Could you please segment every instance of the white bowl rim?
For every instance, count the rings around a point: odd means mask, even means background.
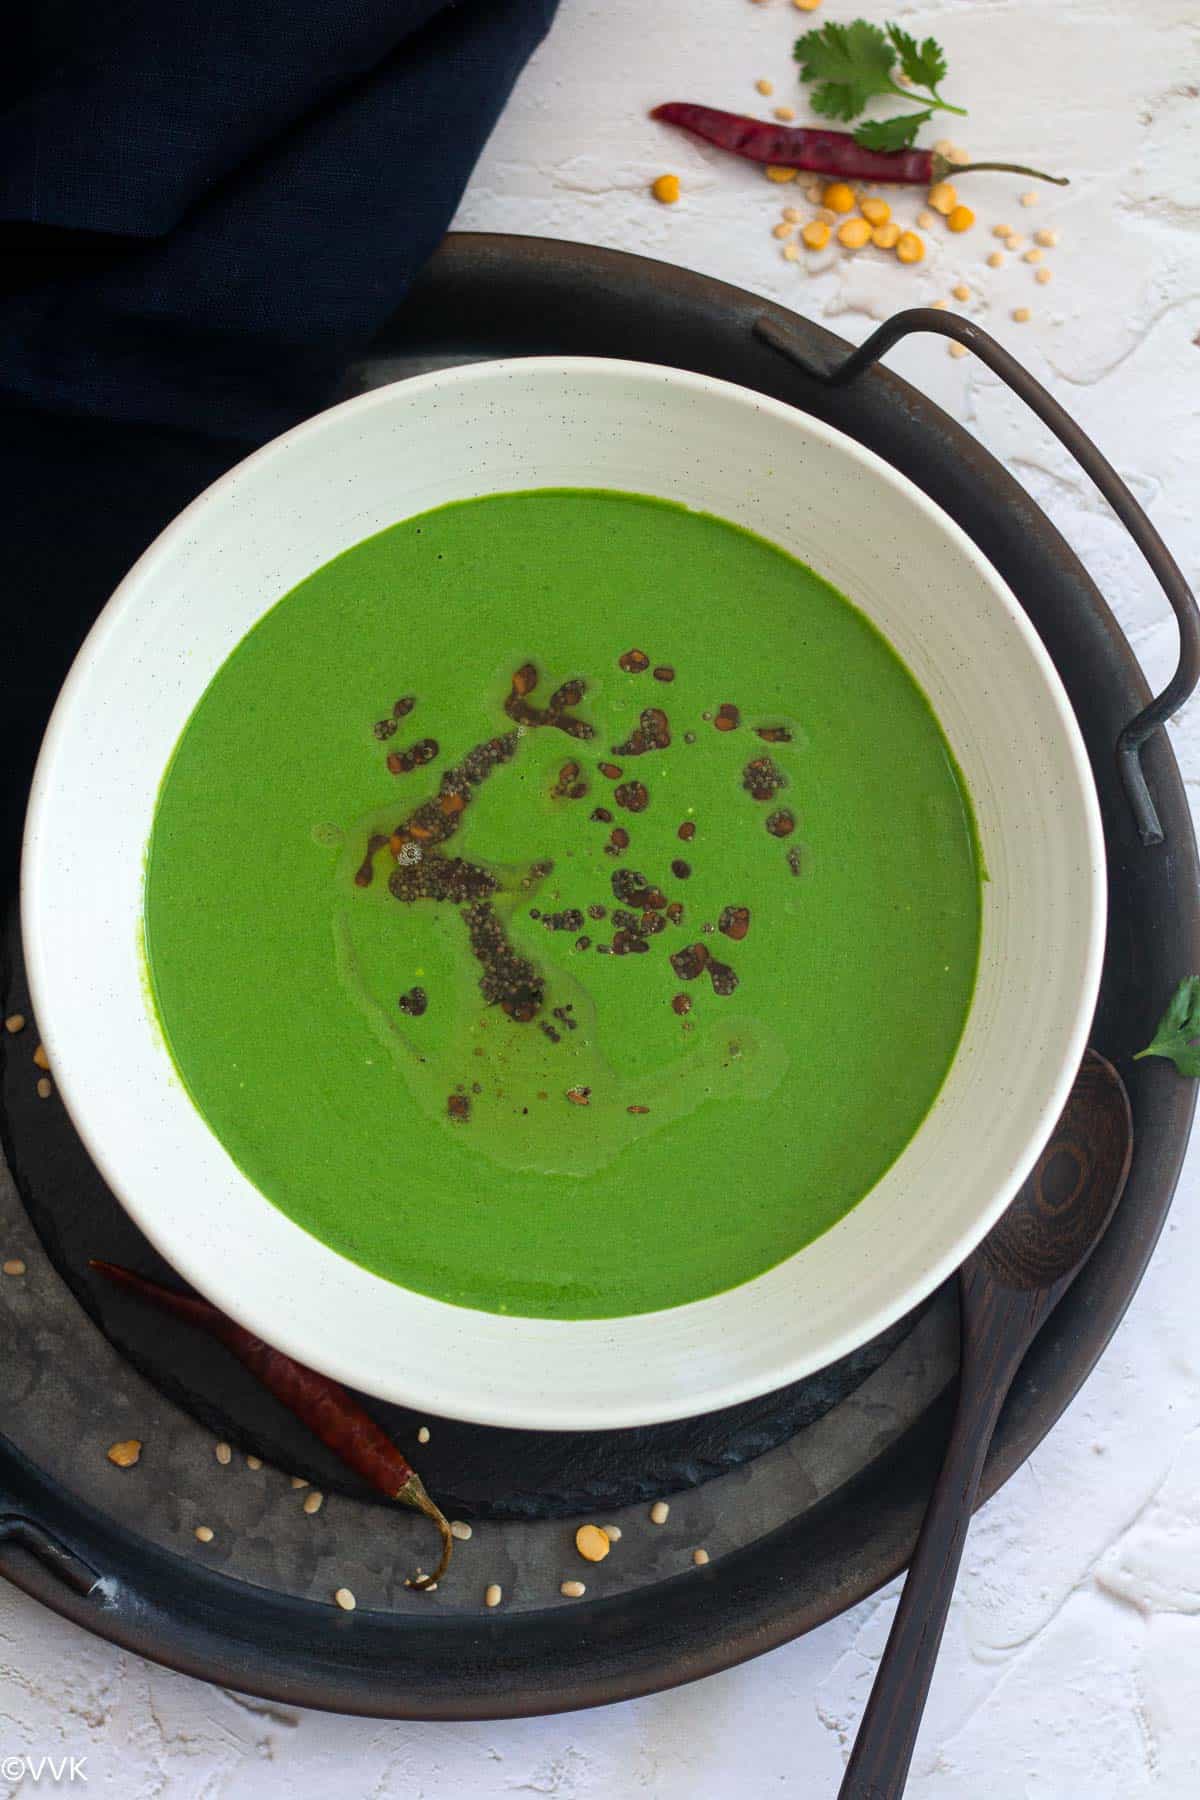
[[[20,886],[21,927],[31,1001],[63,1104],[92,1161],[124,1209],[179,1275],[242,1325],[294,1358],[345,1384],[390,1402],[484,1425],[535,1430],[605,1430],[656,1424],[738,1405],[826,1368],[895,1324],[950,1278],[996,1222],[1034,1166],[1064,1107],[1087,1045],[1101,978],[1107,926],[1106,848],[1099,803],[1083,735],[1055,664],[1011,589],[965,531],[912,481],[876,453],[834,427],[773,396],[699,372],[636,360],[572,355],[497,358],[430,371],[356,395],[305,419],[240,460],[175,515],[126,573],[95,620],[72,662],[46,727],[31,787],[24,832]],[[408,392],[495,381],[532,367],[562,376],[640,378],[698,393],[715,393],[802,427],[896,490],[951,539],[981,577],[1038,664],[1082,796],[1088,853],[1087,936],[1084,969],[1064,1056],[1008,1178],[973,1222],[926,1265],[921,1276],[827,1339],[820,1349],[781,1359],[768,1386],[751,1374],[705,1382],[682,1409],[677,1398],[664,1396],[658,1404],[623,1404],[619,1391],[585,1404],[553,1403],[538,1394],[500,1404],[462,1392],[429,1397],[400,1379],[379,1381],[317,1333],[303,1338],[240,1293],[233,1268],[196,1266],[186,1244],[171,1240],[124,1190],[104,1135],[102,1103],[84,1096],[56,1072],[70,1064],[61,1051],[70,1026],[40,1004],[53,989],[48,944],[39,927],[39,894],[48,861],[41,821],[53,802],[53,767],[73,706],[99,652],[138,600],[141,583],[200,523],[213,503],[257,465],[325,430],[333,418],[388,405],[398,387]],[[616,1321],[538,1319],[538,1326],[559,1335]],[[667,1310],[675,1315],[710,1304],[716,1295]],[[322,1242],[326,1255],[348,1260]]]

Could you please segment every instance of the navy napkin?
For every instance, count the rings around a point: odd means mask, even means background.
[[[137,555],[181,506],[242,455],[328,402],[346,365],[388,318],[445,230],[473,165],[527,57],[548,29],[557,0],[44,0],[40,0],[30,11],[27,42],[0,65],[0,520],[3,524],[0,854],[10,877],[36,744],[60,681],[93,616]]]

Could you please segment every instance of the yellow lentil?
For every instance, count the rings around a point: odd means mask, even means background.
[[[822,220],[813,220],[802,229],[800,235],[805,245],[811,250],[820,250],[826,247],[830,238],[830,226]]]
[[[929,207],[944,215],[949,215],[958,204],[957,192],[953,184],[946,182],[937,182],[930,188],[927,197]]]
[[[5,1018],[4,1025],[7,1032],[12,1035],[16,1035],[24,1029],[26,1022],[25,1016],[19,1013],[15,1013]]]
[[[896,247],[897,258],[904,264],[914,264],[924,259],[925,252],[924,241],[914,232],[908,231],[901,234]]]
[[[953,297],[961,302],[967,302],[971,297],[971,290],[966,284],[961,282],[956,284],[952,291]]]
[[[1011,316],[1014,322],[1023,323],[1028,322],[1031,317],[1031,310],[1027,307],[1022,306],[1013,309]]]
[[[655,199],[662,204],[674,204],[678,202],[681,190],[679,176],[672,174],[662,174],[653,182],[651,190]]]
[[[757,91],[764,96],[770,96],[774,91],[774,86],[773,82],[766,78],[759,78],[755,84]]]
[[[106,1453],[109,1461],[119,1468],[133,1467],[138,1461],[142,1450],[142,1441],[135,1438],[117,1442],[111,1445]]]
[[[947,216],[947,226],[952,232],[961,233],[970,229],[975,224],[975,214],[968,206],[960,204],[954,207]]]
[[[840,244],[849,249],[858,249],[863,247],[871,240],[871,226],[865,218],[856,217],[846,220],[839,229],[837,234]]]
[[[873,196],[864,199],[860,205],[860,210],[863,216],[874,226],[886,224],[891,218],[891,208],[888,202],[880,197]]]
[[[796,116],[796,111],[793,107],[786,105],[773,108],[773,116],[778,120],[782,122],[791,122],[795,120]]]
[[[826,186],[822,196],[824,206],[837,214],[848,214],[855,206],[855,197],[852,189],[845,182],[835,182]]]
[[[579,1527],[575,1535],[576,1548],[581,1557],[590,1562],[598,1563],[608,1556],[611,1547],[606,1532],[593,1524],[585,1524]]]
[[[2,1265],[4,1276],[15,1277],[23,1276],[26,1272],[26,1264],[22,1258],[9,1258]]]
[[[876,247],[887,250],[895,248],[901,235],[900,226],[893,220],[874,227],[871,234],[872,242]]]
[[[796,180],[798,171],[794,168],[776,165],[766,165],[765,170],[765,176],[770,181],[782,184]]]

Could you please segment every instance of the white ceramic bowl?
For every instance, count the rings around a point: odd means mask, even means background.
[[[1075,719],[1050,661],[1013,596],[963,533],[907,480],[849,439],[778,402],[699,375],[617,361],[569,358],[499,361],[410,379],[343,404],[292,430],[219,480],[162,533],[121,584],[81,650],[49,725],[34,784],[23,863],[23,925],[34,1004],[60,1093],[100,1171],[148,1237],[188,1281],[276,1346],[365,1391],[442,1414],[507,1426],[590,1429],[641,1424],[735,1403],[824,1366],[896,1320],[952,1272],[1006,1206],[1054,1125],[1083,1051],[1098,988],[1105,920],[1103,841],[1094,787]],[[974,796],[987,868],[980,975],[961,1047],[939,1098],[913,1141],[871,1193],[827,1234],[771,1271],[713,1299],[651,1314],[581,1323],[505,1317],[459,1309],[394,1286],[332,1252],[273,1207],[241,1174],[186,1099],[148,1012],[138,960],[143,861],[160,776],[183,726],[212,675],[257,618],[302,577],[355,542],[412,513],[467,496],[553,485],[608,487],[664,496],[736,521],[803,558],[857,603],[891,641],[930,698]]]

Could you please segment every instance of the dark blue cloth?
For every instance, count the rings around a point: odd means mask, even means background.
[[[181,506],[247,451],[328,402],[346,365],[386,321],[445,230],[473,165],[526,59],[548,28],[557,0],[107,0],[37,0],[26,43],[0,66],[0,512],[4,542],[3,853],[9,865],[38,734],[69,661],[97,610],[135,557]]]

